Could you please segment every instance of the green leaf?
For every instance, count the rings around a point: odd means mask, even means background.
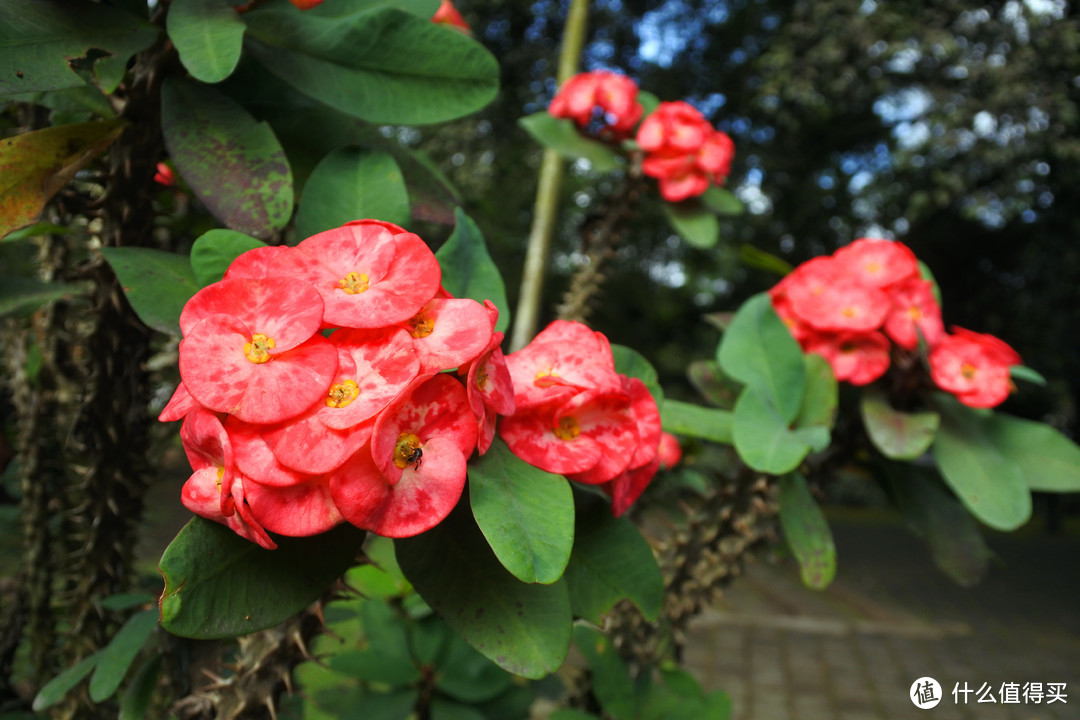
[[[554,711],[548,716],[548,720],[599,720],[599,716],[576,709],[563,708]]]
[[[828,432],[825,428],[792,430],[769,400],[753,387],[746,387],[740,395],[733,414],[733,439],[736,450],[743,461],[754,470],[779,475],[790,472],[798,466],[814,446],[820,445],[822,432],[824,432],[824,442],[828,445]]]
[[[550,585],[522,583],[502,567],[473,521],[463,502],[447,519],[433,529],[414,537],[396,541],[398,560],[406,576],[424,599],[466,642],[507,671],[536,680],[553,672],[561,666],[569,648],[572,618],[566,584],[562,580]]]
[[[469,466],[469,499],[476,522],[496,556],[505,568],[522,582],[551,584],[561,577],[569,560],[574,539],[574,502],[569,483],[563,476],[550,473],[530,465],[513,454],[501,439],[496,439],[486,454]]]
[[[394,686],[406,686],[419,680],[421,676],[418,668],[412,662],[405,625],[392,609],[384,602],[377,600],[369,600],[361,604],[361,618],[364,637],[363,648],[340,651],[329,658],[328,664],[331,669],[352,678]]]
[[[179,335],[179,316],[188,299],[199,290],[187,256],[147,248],[125,247],[104,247],[100,250],[115,273],[130,304],[141,320],[150,327],[165,333]]]
[[[393,540],[373,535],[368,538],[364,551],[371,564],[363,564],[350,568],[346,576],[346,584],[358,590],[364,597],[375,598],[401,597],[411,592],[411,586],[401,572],[394,555]]]
[[[575,530],[576,540],[565,578],[570,590],[570,598],[574,614],[598,625],[603,617],[620,599],[628,598],[640,609],[645,618],[651,621],[658,617],[663,603],[663,578],[648,543],[629,520],[612,516],[607,505],[597,504],[586,511],[579,511]]]
[[[171,77],[165,80],[162,90],[162,131],[166,147],[175,165],[200,201],[228,228],[264,239],[284,227],[291,217],[293,209],[293,188],[291,172],[284,152],[269,125],[255,120],[241,105],[211,86]]]
[[[1030,490],[1049,492],[1080,492],[1080,447],[1061,433],[1046,424],[1018,418],[1000,413],[996,413],[984,423],[989,442],[1012,463],[1018,466]]]
[[[47,235],[62,235],[73,234],[73,229],[50,223],[37,223],[9,233],[0,238],[0,242],[9,242],[22,240]]]
[[[452,33],[428,20],[390,6],[332,18],[297,12],[283,0],[277,0],[246,14],[250,52],[266,67],[302,93],[339,110],[372,123],[401,124],[426,124],[446,121],[467,115],[487,105],[497,93],[499,72],[497,61],[483,46],[460,33]]]
[[[142,720],[146,717],[158,681],[165,655],[155,654],[149,658],[140,666],[122,697],[119,710],[119,720]]]
[[[981,581],[985,574],[992,554],[986,544],[976,520],[941,484],[939,480],[912,466],[905,465],[901,477],[888,476],[891,494],[909,526],[926,541],[937,567],[962,587],[972,587]]]
[[[403,176],[394,158],[387,153],[350,148],[340,148],[330,153],[315,167],[307,181],[299,204],[296,221],[297,236],[302,239],[358,219],[376,219],[404,226],[410,221],[409,201]]]
[[[84,658],[74,665],[64,670],[43,686],[33,700],[32,709],[36,712],[41,712],[60,700],[94,669],[104,650],[100,650]]]
[[[343,524],[321,535],[301,538],[279,537],[277,550],[267,550],[237,535],[228,527],[196,516],[180,532],[163,554],[159,567],[165,579],[165,588],[160,602],[162,627],[174,634],[195,639],[227,638],[246,634],[278,624],[306,607],[354,562],[365,534],[351,525]]]
[[[637,715],[637,705],[635,689],[626,665],[607,636],[595,629],[584,625],[580,625],[574,628],[574,643],[588,664],[592,681],[592,691],[604,712],[617,720],[633,720]]]
[[[323,17],[346,19],[360,12],[365,12],[383,7],[395,7],[413,14],[426,20],[430,20],[439,7],[439,0],[350,0],[346,3],[324,3],[303,12]]]
[[[170,3],[166,26],[168,34],[179,54],[181,62],[195,79],[208,83],[216,83],[222,81],[234,71],[240,59],[245,26],[240,16],[228,0],[174,0]]]
[[[836,571],[835,547],[829,525],[810,492],[804,477],[796,472],[781,478],[779,498],[781,526],[788,545],[800,566],[802,581],[808,587],[820,590],[825,588],[831,583]]]
[[[120,10],[105,5],[69,0],[6,0],[0,4],[0,96],[83,86],[85,82],[73,66],[92,67],[105,91],[112,92],[120,80],[122,67],[133,54],[151,45],[158,35],[157,29],[148,23]]]
[[[519,119],[518,124],[540,145],[572,160],[583,159],[589,162],[594,171],[603,173],[616,169],[620,164],[620,155],[611,145],[585,137],[571,120],[563,118],[555,118],[545,110]]]
[[[656,110],[661,101],[656,95],[647,91],[639,90],[637,98],[638,102],[642,105],[643,109],[642,118],[646,117]]]
[[[436,697],[432,699],[430,707],[430,720],[485,720],[485,715],[472,706],[454,702],[440,697]]]
[[[1027,366],[1021,365],[1015,365],[1010,367],[1010,375],[1013,380],[1023,380],[1041,386],[1046,386],[1048,381],[1037,371]]]
[[[888,458],[900,460],[912,460],[924,454],[933,443],[940,423],[940,417],[937,412],[929,411],[909,413],[893,409],[882,391],[867,387],[862,394],[860,405],[861,414],[869,437],[874,446]]]
[[[745,213],[745,205],[731,191],[715,185],[711,185],[700,197],[704,206],[713,212],[722,215],[736,216]]]
[[[697,198],[676,203],[664,202],[663,207],[666,218],[674,231],[692,246],[701,249],[712,249],[720,239],[719,222],[715,214],[706,208]]]
[[[658,373],[649,361],[639,352],[623,345],[613,344],[611,346],[614,358],[616,372],[624,375],[642,380],[652,395],[658,406],[664,402],[664,394],[659,382]]]
[[[43,282],[35,279],[0,275],[0,316],[20,315],[29,313],[46,303],[59,300],[69,300],[78,295],[86,294],[90,288],[81,284]]]
[[[828,362],[820,355],[814,353],[804,354],[806,386],[799,413],[795,422],[796,428],[821,427],[830,430],[835,424],[838,402],[838,383]],[[815,451],[820,451],[825,448],[815,447]]]
[[[102,651],[90,681],[89,692],[92,701],[99,703],[111,697],[125,677],[134,658],[146,643],[158,622],[158,613],[154,608],[138,612],[130,617]]]
[[[229,266],[238,256],[249,250],[267,246],[264,242],[246,234],[231,230],[221,229],[213,229],[204,233],[195,240],[191,250],[190,263],[197,284],[202,287],[221,280]]]
[[[156,598],[146,593],[121,593],[108,596],[104,598],[99,602],[104,609],[115,611],[121,611],[155,602]]]
[[[719,443],[730,445],[733,441],[733,413],[729,411],[713,409],[665,398],[660,408],[662,428],[669,432],[690,437],[697,437]]]
[[[726,373],[756,390],[776,407],[785,423],[793,421],[800,410],[805,386],[805,362],[798,344],[773,310],[769,296],[764,292],[748,299],[736,313],[722,339],[718,349],[717,358]]]
[[[474,221],[466,215],[462,209],[456,208],[455,213],[455,228],[449,239],[440,247],[436,255],[442,269],[442,286],[456,297],[473,299],[478,301],[489,300],[500,310],[495,330],[504,333],[510,324],[510,309],[503,280],[487,249],[482,233]]]
[[[934,402],[941,414],[941,424],[932,448],[933,457],[947,484],[951,487],[965,507],[983,523],[1000,530],[1013,530],[1025,523],[1031,515],[1031,499],[1025,475],[1014,461],[998,447],[991,429],[993,415],[980,413],[962,405],[950,397],[937,395]]]
[[[743,244],[740,248],[740,261],[748,267],[761,270],[782,276],[786,275],[794,269],[791,264],[779,257],[748,244]]]
[[[687,369],[687,377],[699,394],[709,403],[723,410],[732,410],[743,385],[727,376],[716,360],[698,360],[690,363]]]
[[[513,676],[505,671],[457,637],[452,635],[445,658],[439,663],[435,677],[435,684],[438,689],[457,700],[467,703],[475,704],[491,700],[509,688],[513,681]]]
[[[47,202],[95,157],[103,152],[123,131],[127,123],[123,119],[108,120],[51,127],[24,133],[0,140],[0,236],[35,222]]]

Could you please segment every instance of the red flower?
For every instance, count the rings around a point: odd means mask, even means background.
[[[485,350],[491,340],[492,328],[486,307],[472,299],[434,298],[428,302],[413,316],[402,325],[413,339],[413,349],[420,361],[420,373],[433,373],[456,367],[468,362]]]
[[[326,532],[342,522],[343,518],[334,504],[330,493],[328,480],[324,477],[310,477],[305,482],[285,487],[268,486],[245,477],[245,498],[250,508],[250,516],[267,530],[291,537],[306,537]]]
[[[637,143],[647,153],[642,165],[643,173],[658,179],[661,195],[670,202],[678,202],[704,193],[711,183],[721,184],[729,173],[735,147],[729,136],[713,128],[700,112],[687,103],[678,101],[661,103],[642,123],[637,135]]]
[[[785,291],[795,315],[818,330],[834,332],[863,332],[880,328],[891,306],[888,297],[882,290],[864,285],[848,274],[843,266],[833,257],[819,257],[802,264],[792,272],[785,284]]]
[[[672,468],[680,462],[682,457],[682,450],[678,440],[675,436],[667,432],[662,432],[658,448],[658,454],[660,461],[660,468],[665,469]]]
[[[247,422],[274,423],[299,415],[326,392],[337,366],[336,354],[329,342],[317,333],[322,310],[318,294],[309,286],[288,278],[238,278],[219,282],[202,289],[191,298],[182,312],[179,322],[185,338],[180,343],[180,373],[187,391],[204,407],[214,411],[230,413]]]
[[[478,422],[478,451],[480,455],[486,454],[493,440],[498,415],[513,415],[516,409],[514,394],[514,388],[506,362],[500,347],[503,339],[503,333],[499,332],[494,334],[488,347],[484,352],[459,373],[466,371],[466,386],[469,403]]]
[[[471,28],[466,22],[450,0],[441,0],[440,6],[432,18],[432,22],[439,24],[444,24],[449,26],[468,35],[471,35]]]
[[[631,401],[631,409],[637,424],[638,443],[632,458],[626,469],[602,487],[612,498],[612,512],[616,517],[620,516],[634,503],[651,481],[661,464],[659,452],[663,436],[659,411],[654,398],[643,382],[636,378],[623,378]],[[580,478],[571,476],[574,480],[585,481]]]
[[[580,129],[587,129],[599,118],[599,128],[594,134],[601,137],[608,137],[617,141],[627,138],[641,117],[644,107],[637,101],[638,87],[634,81],[624,75],[608,71],[595,71],[576,75],[564,83],[549,105],[548,112],[555,117],[572,119]]]
[[[953,326],[953,334],[944,336],[930,353],[929,360],[932,380],[941,388],[956,395],[959,401],[971,407],[987,408],[996,406],[1005,400],[1013,387],[1009,370],[1012,365],[1022,364],[1020,356],[1008,345],[992,335],[977,333]]]
[[[827,334],[823,333],[810,340],[804,348],[806,352],[819,354],[828,361],[837,380],[847,381],[856,386],[869,384],[883,375],[890,365],[890,345],[888,340],[881,332],[871,331],[859,333]]]
[[[857,282],[872,287],[884,288],[919,276],[918,262],[913,252],[904,244],[884,239],[861,238],[837,250],[833,255],[844,274],[852,276]]]
[[[290,0],[291,3],[300,10],[306,10],[311,9],[322,3],[324,0]]]
[[[387,537],[408,537],[427,530],[443,520],[459,500],[466,478],[466,462],[477,442],[477,427],[463,386],[449,375],[441,374],[416,382],[379,416],[369,445],[361,449],[330,477],[330,490],[336,505],[345,519],[357,526]]]
[[[892,340],[905,349],[914,350],[918,345],[918,339],[920,334],[929,347],[934,347],[945,334],[940,307],[933,293],[933,285],[928,281],[913,277],[901,282],[890,289],[889,293],[893,306],[885,321],[884,330]]]
[[[175,176],[173,171],[170,166],[163,162],[159,162],[156,166],[156,171],[153,179],[156,183],[165,187],[170,187],[175,185]]]

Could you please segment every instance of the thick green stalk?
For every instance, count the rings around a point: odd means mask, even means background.
[[[545,150],[539,176],[538,187],[515,320],[510,345],[511,350],[517,350],[526,345],[536,334],[543,288],[554,225],[557,216],[559,193],[563,171],[563,159],[553,150]],[[588,0],[573,0],[568,13],[558,67],[557,81],[560,86],[577,72],[586,31]]]

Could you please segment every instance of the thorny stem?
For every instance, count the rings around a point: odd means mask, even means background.
[[[510,343],[511,350],[517,350],[525,346],[536,333],[539,318],[544,278],[546,273],[554,224],[557,216],[559,193],[563,171],[563,160],[555,151],[548,149],[544,153],[538,181],[538,187],[519,297]],[[561,85],[576,73],[586,33],[588,0],[572,0],[565,27],[556,81]]]

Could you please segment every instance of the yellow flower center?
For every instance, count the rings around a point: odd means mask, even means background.
[[[571,416],[567,416],[560,419],[558,425],[553,433],[560,439],[569,441],[577,437],[580,433],[580,428],[576,419]]]
[[[334,384],[330,388],[325,403],[327,407],[341,408],[345,407],[358,397],[360,393],[358,385],[355,381],[350,379],[343,382]]]
[[[410,335],[415,338],[422,338],[426,337],[432,333],[434,329],[434,319],[421,313],[411,318],[408,322]]]
[[[358,273],[354,271],[347,274],[342,278],[338,280],[339,288],[348,294],[358,294],[364,292],[369,288],[369,276],[365,273]]]
[[[401,433],[395,446],[393,461],[396,467],[403,469],[410,463],[415,463],[416,468],[419,468],[423,454],[420,440],[415,434],[409,433]]]
[[[919,307],[915,306],[908,307],[907,313],[912,321],[916,321],[922,319],[923,315]]]
[[[483,390],[488,380],[488,374],[486,368],[486,363],[478,369],[475,383],[478,389]]]
[[[974,379],[977,373],[977,367],[970,363],[964,363],[961,368],[961,373],[965,379],[970,381]]]
[[[260,333],[255,333],[252,337],[250,342],[244,344],[244,356],[251,362],[257,364],[265,363],[271,359],[269,352],[276,344],[272,338]]]
[[[223,480],[225,469],[224,467],[219,467],[217,470],[217,476],[216,480],[215,480],[218,492],[220,493],[222,488]]]

